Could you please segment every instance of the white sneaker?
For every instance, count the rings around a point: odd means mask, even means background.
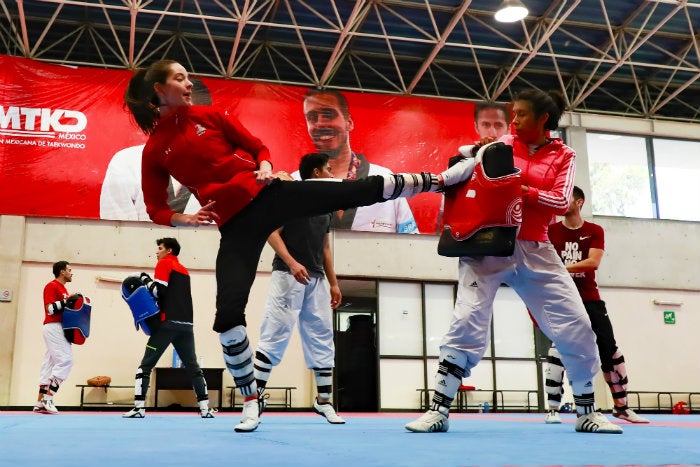
[[[641,424],[650,423],[648,419],[642,417],[637,414],[630,408],[620,410],[617,408],[613,408],[612,415],[617,418],[624,420],[631,423],[637,423]]]
[[[320,404],[317,399],[314,399],[313,408],[314,412],[326,418],[329,423],[334,424],[344,424],[345,420],[339,416],[338,416],[333,407],[330,403],[326,403]]]
[[[259,408],[257,399],[253,399],[243,403],[241,422],[233,428],[237,432],[252,432],[259,426]]]
[[[121,418],[144,418],[145,416],[145,408],[135,407],[130,410],[130,411],[123,414]]]
[[[598,433],[603,433],[620,434],[623,432],[622,428],[612,423],[600,412],[592,412],[586,415],[580,416],[576,419],[575,427],[575,431],[579,432]]]
[[[59,412],[54,403],[52,399],[44,399],[38,403],[41,404],[41,408],[37,411],[37,413],[46,414],[58,414]]]
[[[547,414],[545,418],[545,423],[548,424],[561,424],[562,422],[559,412],[556,410],[550,410]]]
[[[449,428],[449,421],[447,416],[436,410],[429,410],[419,418],[405,425],[406,429],[413,432],[427,433],[434,432],[447,432]]]
[[[41,401],[37,401],[35,405],[33,406],[32,411],[36,413],[40,413],[43,409],[43,405]]]
[[[208,409],[204,409],[200,410],[201,419],[202,418],[215,418],[214,415],[217,411],[216,409],[212,408],[206,408]]]

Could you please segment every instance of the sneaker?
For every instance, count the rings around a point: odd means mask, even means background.
[[[548,424],[561,424],[562,422],[558,411],[556,410],[550,410],[547,414],[545,418],[545,423]]]
[[[314,399],[313,410],[318,414],[326,418],[327,421],[332,424],[344,424],[345,420],[339,416],[338,416],[333,407],[330,403],[318,403],[318,399]]]
[[[270,395],[267,393],[262,392],[258,394],[258,416],[262,415],[262,414],[266,408]]]
[[[36,413],[40,413],[43,409],[43,405],[41,401],[37,401],[35,405],[33,406],[32,411]]]
[[[447,432],[449,428],[449,421],[447,416],[436,410],[429,410],[419,418],[405,425],[406,429],[413,432],[427,433],[434,432]]]
[[[612,412],[613,416],[622,420],[632,423],[637,423],[642,424],[649,423],[649,420],[638,415],[633,410],[629,408],[623,409],[614,408]]]
[[[243,403],[241,422],[233,428],[237,432],[252,432],[259,426],[259,413],[258,400],[254,399]]]
[[[40,404],[40,408],[35,412],[45,414],[58,414],[59,412],[54,403],[52,399],[44,399],[39,402],[35,408]]]
[[[217,412],[217,410],[213,408],[207,408],[209,409],[200,410],[201,419],[202,418],[215,418],[213,414]]]
[[[145,416],[145,408],[135,407],[130,410],[130,411],[123,414],[121,418],[144,418]]]
[[[612,423],[600,412],[592,412],[588,414],[580,416],[576,419],[575,428],[576,432],[603,433],[620,434],[624,431],[620,427]]]

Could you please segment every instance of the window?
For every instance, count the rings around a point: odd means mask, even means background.
[[[700,142],[653,138],[654,162],[659,213],[659,217],[665,219],[700,221],[700,206],[697,202],[700,197],[700,157]]]
[[[596,133],[589,133],[587,135],[587,147],[591,185],[591,207],[594,215],[602,215],[647,218],[657,217],[652,200],[652,190],[646,139],[641,137]]]

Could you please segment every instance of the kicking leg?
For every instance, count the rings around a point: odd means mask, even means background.
[[[474,158],[464,158],[440,174],[432,174],[427,172],[415,173],[404,173],[394,174],[384,178],[384,184],[383,197],[387,200],[395,199],[399,197],[410,197],[422,192],[438,192],[449,186],[455,185],[468,179],[473,173],[475,162]]]

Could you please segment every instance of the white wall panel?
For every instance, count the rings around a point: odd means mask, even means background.
[[[428,356],[439,356],[439,347],[443,336],[448,330],[453,314],[455,290],[456,286],[451,284],[425,284],[425,291],[426,336],[426,348]]]
[[[535,356],[535,351],[533,333],[533,326],[525,305],[513,289],[509,287],[499,287],[494,304],[494,340],[495,356],[500,357],[520,358],[521,357],[530,358]]]
[[[605,254],[600,267],[596,275],[599,285],[619,287],[700,290],[700,245],[697,241],[700,236],[700,223],[692,222],[661,220],[649,220],[626,218],[596,217],[592,220],[605,228]]]
[[[378,285],[379,344],[380,355],[398,355],[419,356],[423,354],[422,296],[420,283],[384,282],[380,281]]]
[[[507,390],[537,390],[537,369],[534,361],[502,361],[496,361],[496,378],[498,389]]]
[[[335,231],[333,247],[336,273],[342,275],[384,278],[421,278],[433,280],[457,280],[457,259],[441,257],[437,253],[438,235],[379,234],[365,232]]]
[[[380,409],[413,409],[418,410],[420,406],[419,392],[415,389],[423,387],[423,360],[380,359]]]

